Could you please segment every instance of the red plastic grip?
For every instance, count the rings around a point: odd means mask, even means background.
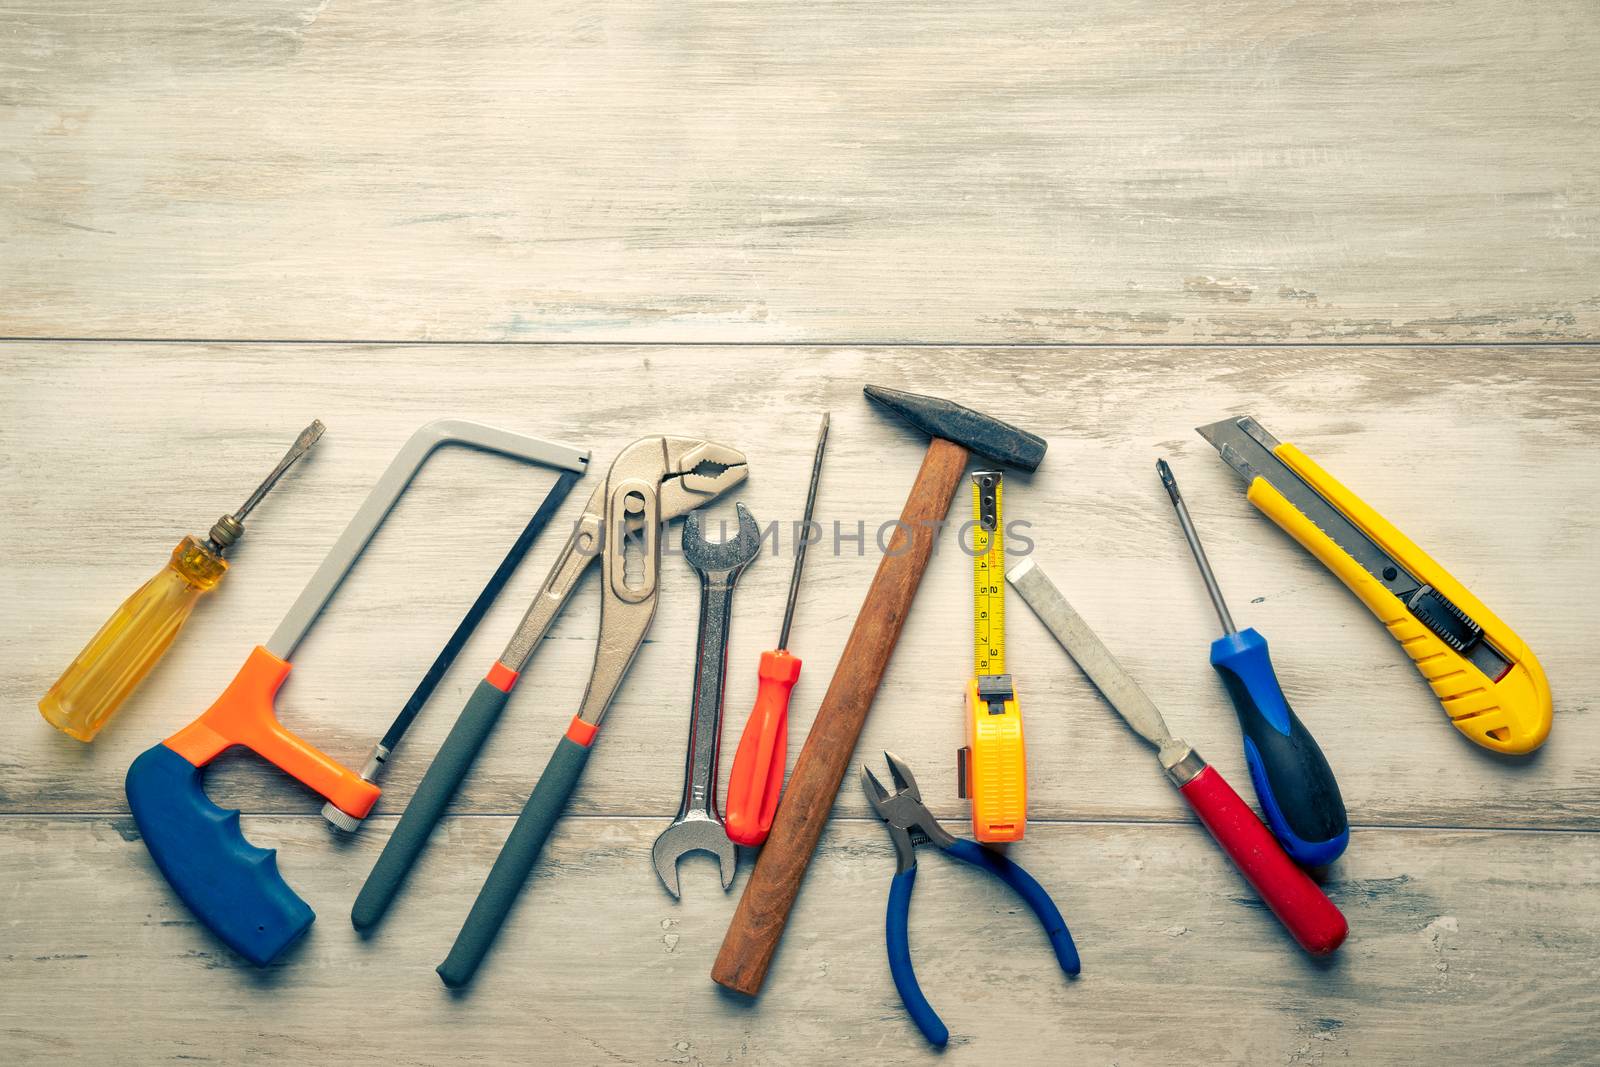
[[[1214,767],[1208,766],[1178,790],[1241,873],[1304,950],[1316,955],[1330,954],[1342,944],[1348,932],[1347,920],[1310,877],[1289,858],[1267,828]]]
[[[802,661],[783,650],[763,652],[760,663],[758,693],[754,708],[741,736],[730,775],[724,823],[730,840],[751,847],[762,845],[770,831],[781,792],[786,764],[787,721],[789,697],[801,671]]]

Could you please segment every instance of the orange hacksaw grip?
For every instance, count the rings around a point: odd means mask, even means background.
[[[1453,650],[1406,609],[1403,603],[1297,510],[1263,478],[1254,480],[1246,498],[1311,552],[1349,588],[1387,628],[1430,685],[1455,727],[1478,745],[1509,754],[1525,754],[1539,747],[1547,739],[1553,719],[1551,691],[1541,665],[1523,640],[1435,560],[1295,446],[1284,442],[1274,451],[1279,459],[1417,578],[1437,590],[1481,626],[1484,638],[1504,655],[1511,667],[1497,679],[1488,678],[1476,665]]]
[[[426,459],[442,444],[456,443],[582,474],[588,458],[585,452],[464,420],[447,419],[430,422],[416,431],[392,460],[265,646],[256,647],[230,685],[201,717],[141,755],[129,769],[125,785],[131,812],[157,865],[189,908],[226,943],[257,964],[269,963],[309,926],[315,914],[290,890],[276,870],[275,852],[250,845],[238,830],[238,812],[221,809],[204,796],[199,769],[229,747],[242,744],[309,786],[351,817],[364,818],[380,795],[380,789],[282,726],[274,713],[274,697],[291,669],[289,659]]]
[[[282,726],[275,714],[273,701],[292,665],[258,645],[230,684],[205,713],[162,743],[197,768],[203,766],[233,745],[243,745],[318,792],[350,816],[360,819],[366,816],[380,795],[379,789]]]

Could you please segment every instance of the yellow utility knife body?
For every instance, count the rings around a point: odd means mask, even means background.
[[[1342,580],[1387,628],[1431,686],[1455,727],[1475,743],[1500,753],[1525,754],[1539,747],[1549,734],[1552,717],[1551,694],[1542,668],[1524,641],[1426,553],[1293,445],[1279,442],[1248,415],[1197,428],[1199,432],[1248,483],[1247,499]]]
[[[1021,840],[1026,827],[1026,766],[1021,715],[1011,675],[1006,673],[1004,626],[1005,568],[1001,472],[979,471],[973,474],[974,624],[974,678],[967,684],[967,746],[958,752],[958,793],[971,801],[974,837],[979,841],[991,843]]]

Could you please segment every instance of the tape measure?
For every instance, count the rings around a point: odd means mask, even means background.
[[[980,842],[1008,842],[1022,839],[1026,823],[1026,764],[1021,715],[1012,678],[1005,668],[1005,568],[1002,472],[976,471],[972,476],[973,489],[974,675],[967,688],[967,746],[958,752],[958,780],[960,796],[971,800],[974,836]]]

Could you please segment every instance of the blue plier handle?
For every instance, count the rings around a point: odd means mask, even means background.
[[[891,885],[886,920],[887,947],[892,979],[911,1018],[931,1044],[942,1047],[948,1043],[949,1032],[920,989],[911,963],[908,932],[910,902],[916,876],[915,845],[927,841],[953,856],[996,875],[1016,892],[1036,915],[1047,934],[1063,971],[1071,976],[1080,973],[1079,956],[1067,924],[1050,896],[1028,872],[1007,858],[968,840],[956,838],[943,828],[921,802],[920,791],[908,766],[894,754],[885,752],[897,791],[891,795],[866,766],[862,766],[862,780],[870,802],[889,828],[897,853],[897,870]]]

